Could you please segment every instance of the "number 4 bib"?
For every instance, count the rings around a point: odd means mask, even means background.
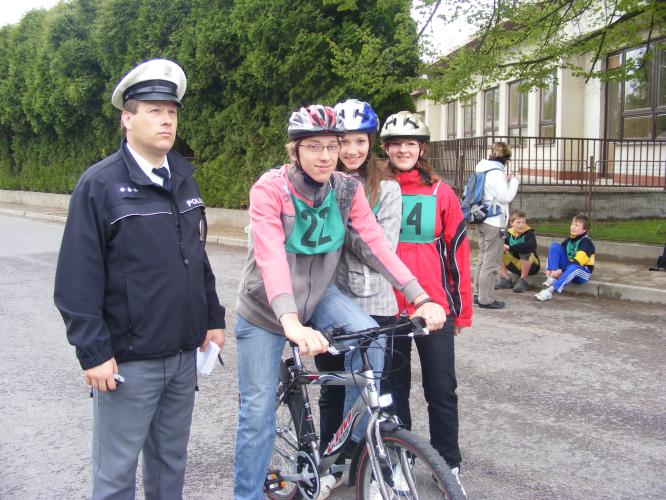
[[[432,195],[419,195],[402,194],[402,217],[399,241],[410,243],[430,243],[435,240],[436,214],[437,199],[436,194],[440,182],[438,182]]]
[[[285,247],[288,253],[312,255],[326,253],[336,250],[344,244],[345,229],[335,196],[334,190],[330,190],[321,206],[317,208],[312,207],[292,194],[291,196],[295,209],[295,225],[286,242]]]

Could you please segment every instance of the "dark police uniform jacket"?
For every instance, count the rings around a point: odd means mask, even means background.
[[[206,227],[204,204],[192,175],[194,168],[177,153],[168,153],[172,185],[171,193],[153,184],[137,164],[123,142],[120,150],[89,168],[80,178],[71,197],[56,273],[54,298],[65,322],[69,342],[76,347],[77,356],[83,369],[92,368],[114,357],[118,362],[163,357],[201,346],[208,329],[225,327],[224,308],[220,305],[215,289],[215,279],[204,248]]]

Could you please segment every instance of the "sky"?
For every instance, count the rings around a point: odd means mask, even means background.
[[[432,26],[427,29],[426,35],[432,37],[438,50],[437,51],[438,55],[444,54],[466,41],[471,32],[471,28],[463,23],[457,25],[444,28],[443,23],[439,20],[435,19]],[[60,0],[4,0],[0,9],[0,26],[18,23],[25,13],[32,9],[41,8],[50,8],[57,4]]]
[[[45,8],[47,9],[57,4],[59,0],[6,0],[2,2],[2,6],[0,9],[0,26],[3,26],[7,24],[14,24],[20,21],[24,14],[33,9],[40,8]]]

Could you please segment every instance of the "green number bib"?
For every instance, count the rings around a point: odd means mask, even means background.
[[[430,243],[434,241],[435,237],[435,220],[437,199],[435,195],[410,195],[402,194],[402,217],[399,241],[411,243]]]
[[[334,190],[330,190],[321,206],[317,208],[312,207],[292,194],[291,196],[295,209],[295,225],[285,244],[286,249],[289,253],[310,255],[327,253],[336,250],[344,244],[345,229],[335,196]]]

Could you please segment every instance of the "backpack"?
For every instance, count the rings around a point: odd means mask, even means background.
[[[501,211],[501,207],[495,205],[491,206],[483,203],[483,198],[486,174],[490,171],[495,170],[502,170],[499,168],[493,168],[486,171],[471,174],[464,189],[461,201],[461,207],[465,221],[472,224],[478,224],[483,222],[487,217],[498,215]]]

